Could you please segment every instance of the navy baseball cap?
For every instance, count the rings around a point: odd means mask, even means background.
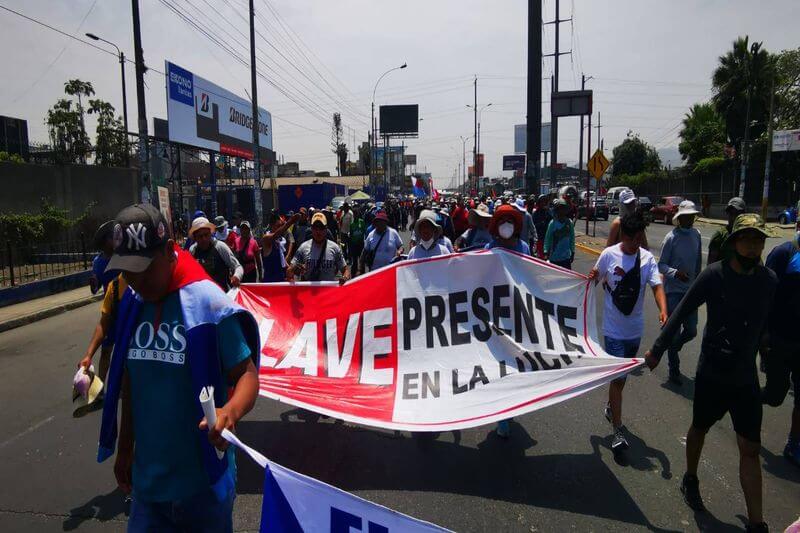
[[[169,239],[166,220],[160,211],[151,204],[136,204],[125,208],[117,214],[113,231],[114,253],[105,270],[119,270],[136,273],[142,272],[148,268],[156,253]]]

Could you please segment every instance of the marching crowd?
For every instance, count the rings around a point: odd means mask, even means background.
[[[207,523],[229,530],[233,496],[232,455],[224,472],[207,463],[210,445],[223,449],[228,445],[220,436],[252,408],[258,391],[252,318],[202,280],[209,278],[225,291],[242,283],[299,281],[342,282],[393,263],[480,249],[501,248],[546,261],[559,268],[571,269],[575,253],[575,227],[566,201],[543,195],[526,198],[457,197],[447,202],[389,200],[384,204],[346,202],[339,210],[304,208],[295,213],[272,212],[261,236],[238,212],[229,222],[219,215],[211,221],[201,210],[193,215],[183,245],[172,243],[163,216],[149,204],[128,207],[97,231],[92,290],[106,290],[98,325],[79,367],[89,369],[96,350],[102,347],[98,374],[106,382],[101,451],[118,441],[115,473],[120,486],[135,493],[128,529],[134,531]],[[657,306],[661,333],[644,357],[651,370],[667,352],[670,383],[681,387],[680,350],[697,335],[698,307],[706,304],[707,316],[695,386],[693,415],[686,442],[687,468],[680,487],[688,506],[697,511],[704,510],[697,472],[706,431],[727,413],[731,415],[740,453],[740,477],[749,515],[748,531],[768,531],[762,515],[762,485],[759,459],[762,405],[780,406],[793,383],[795,403],[785,456],[800,467],[800,362],[798,341],[791,332],[800,317],[796,304],[800,289],[800,244],[796,238],[775,248],[762,264],[765,239],[772,234],[758,215],[747,214],[743,200],[734,197],[728,205],[729,223],[712,238],[704,269],[700,233],[692,226],[699,213],[691,201],[682,202],[656,259],[646,239],[647,223],[631,190],[620,195],[620,216],[612,222],[607,245],[587,277],[604,288],[603,334],[607,354],[627,358],[638,356],[645,323],[644,296],[650,286]],[[219,373],[209,378],[234,392],[218,398],[216,423],[209,428],[204,418],[199,427],[209,433],[196,455],[177,452],[165,434],[177,442],[196,442],[196,376],[182,365],[187,351],[198,350],[198,338],[215,341],[202,351]],[[604,414],[613,427],[612,449],[617,453],[629,448],[621,415],[625,377],[611,382]],[[164,371],[145,364],[150,349],[167,350],[182,362]],[[759,352],[766,371],[766,386],[760,389],[756,361]],[[495,430],[500,437],[509,437],[509,421],[501,421]],[[201,509],[197,517],[175,512],[176,507]],[[120,428],[116,427],[117,398],[122,398]],[[116,366],[111,361],[112,348],[124,354]],[[208,309],[187,309],[188,299]],[[410,241],[404,243],[400,231],[411,231]],[[159,408],[149,398],[158,388]],[[197,493],[198,478],[208,490]]]

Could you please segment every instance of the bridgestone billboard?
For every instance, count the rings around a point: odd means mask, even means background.
[[[252,159],[253,148],[252,143],[252,103],[193,73],[167,61],[166,65],[167,79],[167,97],[168,129],[170,141],[243,158]],[[271,160],[272,140],[272,124],[271,113],[259,107],[259,139],[261,159]]]

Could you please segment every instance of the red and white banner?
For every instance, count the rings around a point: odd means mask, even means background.
[[[264,396],[355,423],[384,428],[417,431],[442,431],[479,426],[542,408],[581,394],[641,366],[643,359],[622,359],[605,354],[597,341],[592,285],[580,274],[514,252],[493,250],[396,263],[339,286],[334,283],[289,283],[242,285],[233,298],[256,315],[261,335],[260,393]]]

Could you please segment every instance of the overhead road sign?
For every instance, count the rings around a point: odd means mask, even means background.
[[[253,152],[252,137],[252,107],[251,102],[167,60],[166,64],[167,80],[167,96],[168,132],[170,141],[247,159],[252,159]],[[258,128],[261,160],[274,161],[272,149],[273,145],[272,124],[271,114],[263,108],[259,108]]]
[[[589,161],[587,166],[589,171],[594,178],[599,180],[604,174],[610,165],[609,161],[600,150],[597,150]]]
[[[551,96],[551,117],[579,116],[592,114],[592,90],[583,90],[581,91],[569,91],[553,92]]]

